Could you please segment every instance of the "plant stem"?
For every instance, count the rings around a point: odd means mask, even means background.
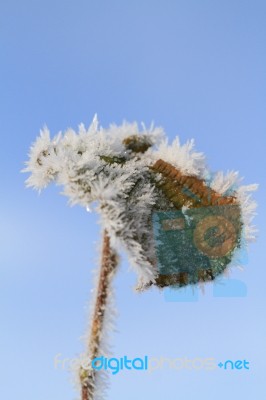
[[[110,284],[118,263],[117,255],[110,245],[110,238],[106,230],[104,230],[103,237],[102,254],[100,270],[95,304],[89,338],[88,343],[88,353],[90,361],[100,356],[99,352],[101,346],[101,342],[103,334],[104,320],[106,312],[106,306],[108,302],[108,297],[110,290]],[[81,397],[82,400],[93,400],[95,395],[97,370],[91,368],[88,370],[81,367],[80,369]]]

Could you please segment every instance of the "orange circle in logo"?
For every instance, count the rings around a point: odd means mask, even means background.
[[[197,248],[202,252],[207,255],[211,257],[222,257],[229,253],[236,245],[237,237],[235,229],[232,223],[227,219],[222,216],[208,216],[199,222],[196,226],[194,233],[194,242]]]

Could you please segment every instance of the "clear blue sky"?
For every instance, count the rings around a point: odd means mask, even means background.
[[[244,272],[234,271],[231,277],[243,281],[247,287],[247,297],[214,297],[212,285],[194,302],[169,302],[163,293],[152,291],[137,296],[132,289],[135,277],[124,258],[115,283],[118,314],[117,331],[112,338],[114,355],[169,357],[213,357],[219,359],[248,359],[252,365],[250,371],[170,371],[166,369],[149,374],[142,372],[123,373],[112,376],[108,399],[190,400],[261,399],[265,398],[265,279],[265,156],[266,110],[266,1],[228,0],[140,0],[131,1],[113,0],[45,0],[2,0],[0,9],[1,81],[0,131],[1,135],[1,220],[0,224],[1,262],[0,296],[1,300],[1,377],[0,394],[3,399],[43,400],[52,399],[72,400],[76,395],[69,382],[70,374],[54,367],[53,358],[60,352],[65,359],[75,357],[83,348],[80,338],[86,326],[93,270],[99,255],[98,241],[100,237],[98,218],[79,207],[69,208],[65,197],[59,195],[60,189],[51,187],[38,196],[36,192],[24,188],[24,175],[20,174],[30,145],[43,125],[47,124],[53,134],[70,126],[75,128],[81,122],[89,124],[96,111],[103,126],[126,119],[162,125],[172,140],[178,134],[183,142],[194,136],[198,150],[205,152],[212,170],[239,170],[246,184],[256,182],[260,184],[260,189],[255,196],[259,204],[256,223],[260,230],[258,241],[250,247],[249,260]]]

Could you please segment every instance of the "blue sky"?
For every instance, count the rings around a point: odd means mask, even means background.
[[[212,170],[239,170],[245,184],[259,182],[260,188],[255,197],[259,205],[255,222],[260,231],[257,242],[250,247],[249,259],[244,272],[233,270],[232,278],[243,281],[247,288],[247,297],[215,297],[212,285],[193,302],[168,301],[165,293],[153,291],[138,295],[132,290],[136,279],[124,256],[116,279],[117,331],[112,335],[113,353],[117,356],[186,357],[190,358],[249,359],[251,367],[249,371],[176,371],[165,368],[150,374],[143,372],[122,373],[112,376],[108,399],[199,399],[263,398],[266,393],[264,381],[265,347],[265,185],[266,79],[265,25],[266,5],[264,1],[150,0],[125,2],[121,0],[76,1],[2,0],[0,13],[1,73],[1,105],[0,110],[1,144],[1,222],[0,227],[1,249],[1,380],[0,393],[4,399],[42,400],[55,399],[73,400],[77,395],[69,382],[70,374],[60,368],[54,369],[54,356],[59,353],[65,358],[73,358],[83,349],[82,336],[86,328],[93,270],[99,257],[100,228],[97,216],[77,207],[70,208],[58,188],[50,187],[40,195],[24,187],[25,176],[20,173],[30,145],[45,123],[53,134],[82,122],[88,125],[96,111],[103,127],[112,122],[121,123],[123,119],[151,122],[164,127],[170,140],[179,135],[182,142],[195,137],[197,149],[205,153]]]

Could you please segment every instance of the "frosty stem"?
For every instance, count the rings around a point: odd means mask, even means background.
[[[92,360],[100,355],[99,353],[103,334],[104,319],[106,312],[106,307],[108,300],[108,293],[109,295],[111,281],[117,266],[117,255],[111,247],[110,244],[110,238],[106,230],[104,230],[103,237],[102,254],[96,298],[88,344],[88,352],[90,360]],[[95,388],[97,371],[94,369],[86,370],[81,367],[80,371],[81,391],[81,400],[93,400],[95,396]]]

